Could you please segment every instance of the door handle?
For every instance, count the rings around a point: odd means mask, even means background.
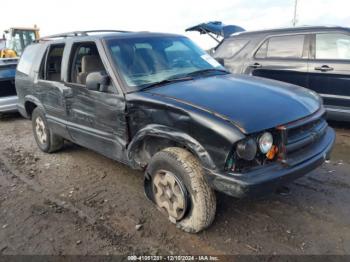
[[[255,64],[250,65],[250,67],[255,69],[263,67],[262,66],[262,65],[258,63],[253,63]]]
[[[315,70],[323,72],[331,71],[335,69],[331,67],[330,67],[327,65],[323,65],[320,67],[315,67]]]
[[[62,95],[64,98],[71,98],[73,97],[73,93],[71,88],[66,86],[65,86],[61,89]]]

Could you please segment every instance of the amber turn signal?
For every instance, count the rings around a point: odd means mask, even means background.
[[[274,158],[278,152],[278,147],[274,145],[273,145],[266,155],[267,158],[271,160],[274,159]]]

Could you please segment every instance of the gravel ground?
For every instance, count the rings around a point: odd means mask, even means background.
[[[145,197],[143,191],[143,177],[141,173],[74,144],[67,143],[62,151],[54,154],[46,154],[39,151],[32,135],[31,122],[15,114],[6,117],[0,121],[0,253],[5,254],[145,254],[209,254],[213,255],[226,254],[350,254],[350,129],[350,125],[332,123],[337,132],[337,141],[332,156],[332,160],[308,175],[289,185],[290,194],[274,194],[261,199],[249,200],[238,200],[221,194],[217,195],[218,204],[216,220],[208,230],[195,235],[184,233],[167,221]]]

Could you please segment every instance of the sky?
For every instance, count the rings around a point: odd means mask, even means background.
[[[218,0],[212,1],[206,0],[125,0],[121,1],[117,0],[62,0],[58,1],[38,0],[15,0],[15,11],[2,12],[0,16],[0,32],[12,26],[31,27],[35,24],[39,27],[42,36],[76,30],[111,29],[138,31],[166,32],[182,34],[188,36],[203,48],[207,49],[215,46],[215,41],[206,36],[201,35],[197,32],[184,32],[186,28],[203,22],[214,21],[221,21],[226,24],[233,24],[238,25],[248,30],[253,30],[291,26],[294,12],[294,0]],[[337,25],[350,27],[350,0],[298,0],[297,25]]]

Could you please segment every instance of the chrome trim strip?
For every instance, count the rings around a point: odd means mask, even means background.
[[[338,112],[345,113],[349,113],[350,115],[350,110],[340,109],[330,108],[326,108],[327,111]]]
[[[343,99],[350,100],[350,96],[335,95],[329,94],[324,94],[320,93],[319,95],[322,97],[329,98],[334,98]]]

